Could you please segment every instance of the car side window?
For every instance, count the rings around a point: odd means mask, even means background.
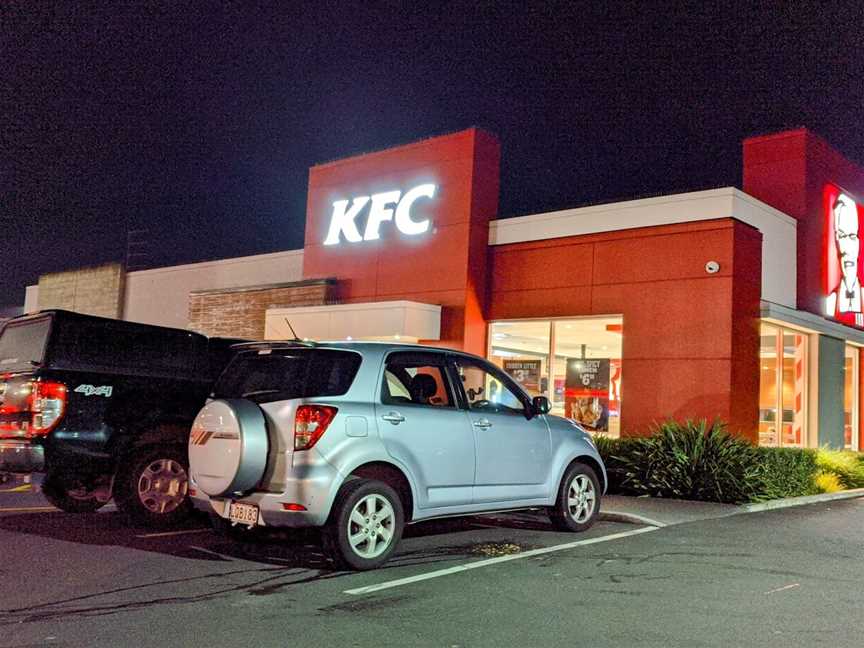
[[[454,407],[452,392],[447,381],[443,355],[424,353],[407,352],[390,354],[385,366],[381,397],[382,403],[391,405],[408,404],[442,407]]]
[[[524,415],[525,406],[522,400],[496,375],[481,365],[465,358],[457,358],[455,363],[467,400],[469,410],[499,413]]]

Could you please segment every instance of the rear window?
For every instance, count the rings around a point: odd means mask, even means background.
[[[40,320],[21,322],[13,322],[6,325],[0,332],[0,372],[6,372],[32,370],[34,365],[43,363],[45,348],[51,322],[49,318],[39,319]]]
[[[348,351],[317,349],[272,349],[263,353],[259,350],[242,352],[229,365],[218,380],[213,394],[214,398],[247,398],[259,403],[298,398],[337,396],[345,394],[350,387],[361,363],[361,355]]]
[[[90,370],[139,375],[181,377],[195,378],[198,372],[206,372],[204,361],[207,341],[189,332],[140,326],[125,322],[113,322],[101,320],[61,320],[53,339],[50,363],[52,367]]]

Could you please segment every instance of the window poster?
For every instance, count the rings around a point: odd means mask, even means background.
[[[565,393],[565,416],[574,420],[587,429],[595,431],[608,431],[610,370],[610,359],[580,359],[568,358],[566,362]]]
[[[506,359],[502,362],[504,371],[518,383],[528,393],[532,396],[540,395],[541,391],[541,360],[537,359],[526,360],[514,359]]]

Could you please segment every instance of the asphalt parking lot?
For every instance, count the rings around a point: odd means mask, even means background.
[[[185,528],[163,533],[127,526],[112,508],[93,515],[72,515],[52,510],[37,493],[17,491],[0,484],[0,646],[241,646],[416,646],[677,645],[812,645],[823,637],[836,646],[860,646],[864,499],[663,528],[601,521],[587,533],[576,535],[554,531],[543,515],[528,512],[425,523],[409,527],[398,554],[382,569],[364,573],[337,572],[320,552],[315,534],[281,533],[240,543],[215,536],[200,519]]]

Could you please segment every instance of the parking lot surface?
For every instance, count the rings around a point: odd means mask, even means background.
[[[280,533],[239,543],[213,535],[200,518],[183,529],[164,532],[128,527],[112,508],[93,515],[73,515],[51,510],[37,492],[14,492],[8,484],[0,486],[0,646],[253,646],[531,646],[812,645],[825,640],[836,646],[860,646],[864,499],[658,528],[601,521],[586,534],[557,533],[539,512],[494,515],[424,523],[408,527],[398,554],[380,570],[362,573],[336,572],[321,553],[314,533]]]

